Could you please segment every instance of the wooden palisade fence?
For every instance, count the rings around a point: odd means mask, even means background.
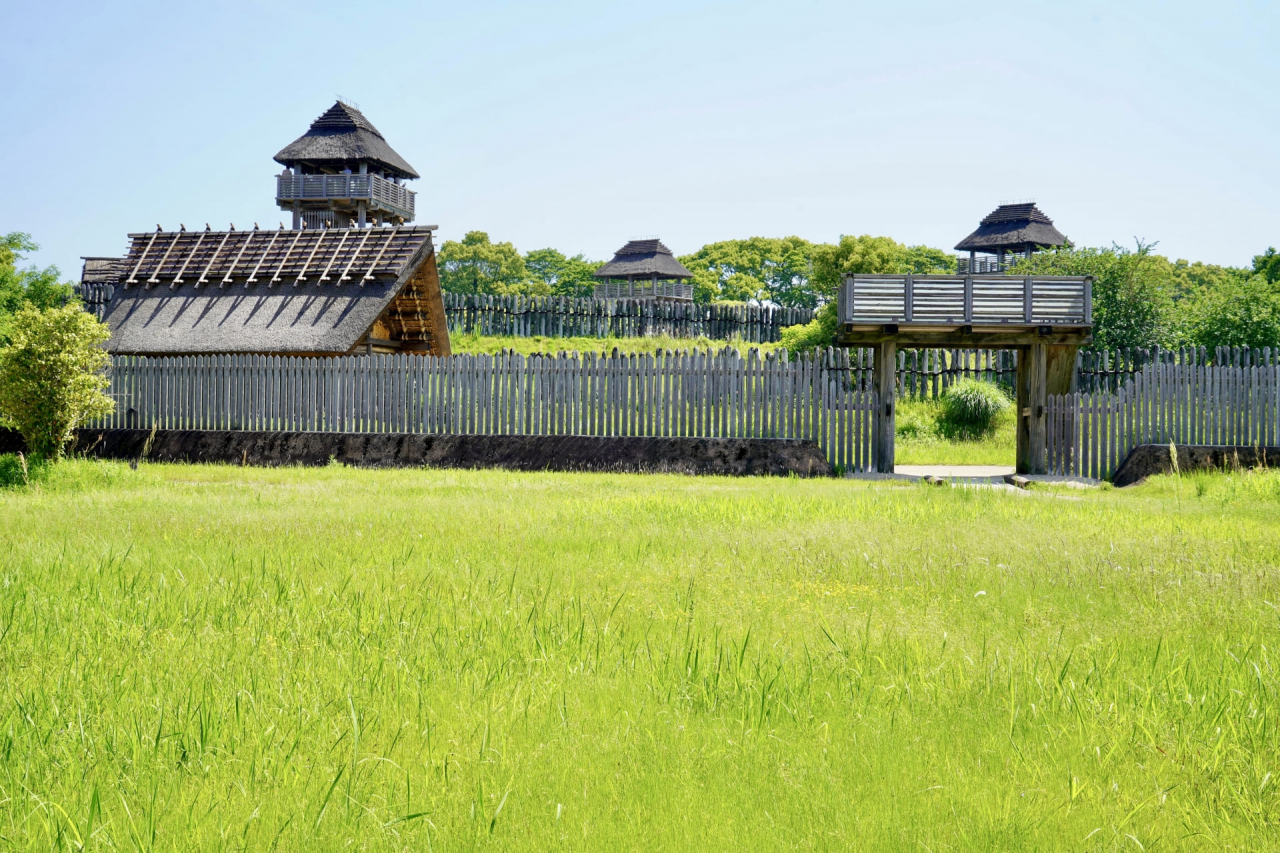
[[[833,465],[847,472],[868,470],[875,394],[857,389],[847,351],[829,349],[817,357],[789,357],[785,351],[765,356],[727,351],[634,355],[463,355],[444,358],[405,354],[317,358],[227,355],[154,358],[115,355],[112,360],[109,392],[117,405],[114,413],[91,428],[375,432],[447,434],[751,437],[817,440]]]
[[[1280,367],[1274,361],[1266,366],[1234,367],[1184,363],[1155,363],[1141,369],[1115,393],[1079,393],[1049,397],[1047,409],[1047,439],[1048,467],[1051,473],[1109,479],[1134,447],[1145,444],[1252,446],[1276,446],[1280,433]]]
[[[777,342],[785,326],[808,323],[814,314],[810,310],[770,306],[701,304],[689,302],[619,299],[469,295],[447,293],[443,295],[450,333],[527,337],[638,337],[663,335],[681,338],[704,337],[715,340],[736,339],[751,343]]]

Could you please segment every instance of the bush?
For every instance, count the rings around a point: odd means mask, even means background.
[[[837,324],[836,305],[833,301],[819,309],[812,320],[806,324],[796,325],[783,328],[780,334],[780,344],[790,352],[798,353],[818,348],[824,348],[833,345]]]
[[[31,307],[22,308],[13,316],[9,345],[0,350],[0,416],[23,436],[31,455],[56,460],[60,458],[75,429],[87,419],[110,414],[114,404],[103,392],[107,385],[105,373],[110,358],[101,345],[110,337],[107,327],[75,304],[64,307],[41,310]]]
[[[1012,405],[1010,400],[998,386],[992,383],[973,379],[965,379],[951,386],[943,397],[944,414],[949,425],[959,432],[978,435],[990,433],[994,430],[998,416]]]

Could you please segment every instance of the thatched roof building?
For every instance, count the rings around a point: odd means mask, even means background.
[[[1012,204],[1003,204],[982,220],[978,229],[955,246],[956,250],[995,254],[1002,250],[1013,252],[1024,252],[1029,246],[1036,248],[1057,247],[1066,244],[1066,237],[1054,227],[1053,221],[1032,202]]]
[[[693,287],[682,282],[693,274],[675,258],[671,250],[656,238],[630,241],[617,251],[613,260],[597,269],[593,276],[605,282],[596,286],[596,296],[603,298],[643,298],[693,300]]]
[[[676,260],[671,250],[658,239],[631,240],[617,251],[612,261],[602,266],[594,273],[595,277],[605,279],[651,279],[655,276],[659,279],[681,280],[693,277],[692,273]]]
[[[389,177],[416,179],[421,176],[386,142],[384,137],[360,111],[351,105],[338,101],[311,124],[306,133],[280,151],[274,158],[276,162],[289,167],[300,167],[307,173],[336,173],[346,169],[359,172],[360,163],[373,164]]]
[[[157,232],[130,234],[131,248],[123,259],[87,259],[82,286],[111,287],[114,292],[101,315],[112,331],[107,346],[111,353],[161,355],[239,353],[306,355],[414,351],[448,356],[450,349],[432,239],[433,226],[321,230]]]

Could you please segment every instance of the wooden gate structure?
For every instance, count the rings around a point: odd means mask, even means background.
[[[1047,474],[1047,407],[1049,395],[1069,394],[1078,350],[1092,341],[1092,277],[989,275],[888,275],[848,274],[838,292],[836,344],[848,347],[870,347],[874,349],[872,386],[878,397],[872,448],[874,469],[885,474],[893,472],[897,352],[899,347],[924,347],[957,349],[1013,349],[1018,352],[1016,382],[1018,420],[1016,470],[1024,474]]]

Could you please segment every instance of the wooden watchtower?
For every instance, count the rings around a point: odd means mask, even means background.
[[[1046,474],[1046,395],[1069,393],[1078,349],[1092,340],[1092,277],[989,275],[847,275],[838,293],[838,345],[874,348],[873,387],[879,395],[872,450],[877,472],[892,473],[894,465],[894,422],[897,348],[902,347],[980,349],[996,348],[1017,350],[1017,472],[1025,474]]]
[[[417,172],[388,144],[383,136],[356,107],[339,100],[311,124],[307,132],[275,155],[274,159],[287,168],[277,177],[276,199],[279,208],[293,212],[293,229],[365,227],[369,223],[402,225],[415,219],[415,193],[404,186],[404,181],[420,177]]]
[[[1036,250],[1066,245],[1067,238],[1054,227],[1053,221],[1038,208],[1033,201],[999,205],[996,210],[982,219],[977,230],[956,245],[955,250],[969,253],[967,257],[961,256],[957,259],[958,272],[965,274],[978,274],[1004,272],[1015,258],[1029,258]],[[979,253],[995,257],[978,258]]]
[[[671,250],[656,238],[652,239],[631,240],[616,252],[614,258],[595,272],[594,276],[602,282],[595,287],[595,297],[609,299],[634,299],[693,302],[693,286],[685,283],[693,274],[675,258]]]

